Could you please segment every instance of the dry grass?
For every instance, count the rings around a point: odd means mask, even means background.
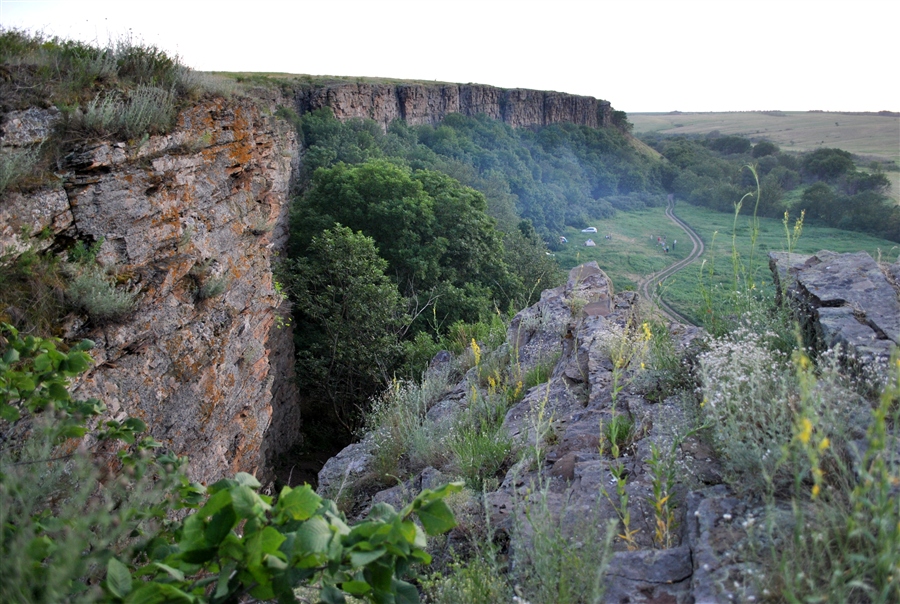
[[[804,151],[822,147],[836,147],[857,154],[883,160],[891,160],[900,163],[900,117],[879,115],[875,113],[855,114],[824,112],[712,112],[708,113],[629,113],[629,119],[634,125],[635,133],[656,132],[662,134],[705,134],[717,129],[722,135],[740,135],[755,139],[769,139],[788,151]]]

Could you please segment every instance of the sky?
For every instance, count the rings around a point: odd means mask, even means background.
[[[558,91],[603,98],[625,112],[777,110],[900,111],[900,47],[897,42],[900,25],[900,0],[551,0],[115,0],[0,0],[0,26],[103,44],[126,35],[178,55],[187,66],[204,71],[252,71],[430,80]]]

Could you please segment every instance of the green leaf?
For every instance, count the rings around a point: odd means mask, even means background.
[[[83,427],[85,426],[70,425],[62,428],[57,432],[57,437],[61,439],[72,438],[80,438],[87,433],[87,428]]]
[[[213,515],[228,506],[232,503],[232,496],[231,492],[226,490],[227,491],[220,491],[212,495],[196,515],[199,518],[204,519]]]
[[[21,393],[15,397],[24,396],[35,389],[35,383],[31,376],[25,375],[17,375],[14,382],[16,387]]]
[[[145,422],[138,418],[133,417],[129,417],[123,422],[122,427],[126,429],[130,430],[136,433],[140,433],[147,430],[147,426]]]
[[[84,339],[73,348],[78,351],[83,351],[92,349],[95,345],[95,342],[89,339]]]
[[[85,371],[90,367],[91,357],[85,353],[81,352],[71,352],[68,356],[68,365],[67,370],[75,374],[79,374]]]
[[[20,358],[19,352],[13,348],[9,348],[4,354],[3,358],[3,362],[7,364],[12,364],[18,361]]]
[[[220,600],[229,594],[231,588],[230,583],[232,579],[232,574],[236,567],[236,562],[230,562],[220,571],[214,596],[215,600]]]
[[[364,570],[364,574],[367,581],[372,585],[374,590],[379,591],[389,591],[391,587],[393,578],[393,566],[384,563],[384,561],[377,561],[369,565]]]
[[[13,422],[19,419],[20,415],[19,411],[14,407],[5,403],[0,406],[0,418],[9,422]]]
[[[352,567],[359,568],[366,566],[384,555],[387,550],[382,547],[367,551],[354,551],[350,553],[350,562]]]
[[[334,586],[328,585],[323,588],[320,593],[320,600],[325,604],[346,604],[346,600],[342,592]]]
[[[293,519],[303,521],[309,519],[315,512],[318,508],[322,498],[315,493],[309,485],[302,485],[304,486],[293,490],[286,486],[283,490],[277,504],[278,508]]]
[[[327,551],[329,543],[333,534],[326,520],[321,517],[316,516],[303,523],[303,524],[296,532],[296,538],[294,556],[298,551],[314,553],[323,553]]]
[[[398,515],[394,507],[387,503],[382,502],[373,506],[367,517],[367,520],[390,522]]]
[[[153,566],[162,570],[168,574],[173,578],[179,581],[184,581],[185,577],[184,573],[180,570],[159,562],[154,562]]]
[[[121,563],[115,558],[110,558],[106,565],[106,587],[110,593],[118,598],[123,598],[131,593],[131,573],[128,572],[128,567]]]
[[[204,533],[204,539],[207,545],[217,547],[235,526],[237,523],[237,517],[232,507],[228,506],[213,515],[206,527]]]
[[[125,604],[193,604],[195,600],[191,596],[174,586],[170,584],[152,582],[144,584],[125,599]]]
[[[260,544],[262,552],[272,555],[277,553],[281,544],[285,541],[286,537],[277,530],[270,526],[266,526],[260,534]]]
[[[273,587],[268,581],[267,583],[261,584],[255,587],[250,591],[250,595],[259,600],[265,601],[273,599],[275,595]]]
[[[230,490],[235,511],[240,519],[244,519],[254,517],[262,513],[264,504],[249,486],[241,485]]]
[[[54,543],[48,536],[42,536],[31,540],[27,546],[26,553],[29,559],[37,561],[43,561],[51,552],[54,547]],[[45,529],[47,524],[45,521]]]
[[[422,550],[415,550],[411,553],[411,557],[425,565],[431,564],[432,556],[426,552]]]
[[[392,587],[395,594],[395,604],[419,604],[420,601],[417,589],[412,585],[406,582],[400,580],[394,579],[392,583]]]
[[[34,360],[33,363],[34,370],[38,372],[44,372],[48,371],[51,367],[52,363],[49,356],[46,353],[38,355]],[[16,360],[18,360],[18,353],[14,350],[13,350],[16,354]]]
[[[49,383],[48,391],[48,395],[54,400],[61,401],[66,401],[70,400],[70,394],[63,384],[57,382]]]
[[[238,484],[246,486],[255,489],[261,488],[261,483],[252,475],[244,472],[240,472],[235,475],[235,480]]]
[[[341,584],[341,589],[355,596],[360,596],[365,594],[371,590],[371,586],[367,582],[359,580],[351,580],[353,581],[348,581]]]
[[[455,527],[456,522],[452,512],[445,502],[441,498],[421,507],[416,513],[424,528],[427,533],[432,536],[441,534]]]

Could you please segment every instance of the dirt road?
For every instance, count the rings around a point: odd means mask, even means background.
[[[692,244],[692,250],[687,257],[664,269],[647,277],[639,283],[638,290],[643,297],[657,306],[662,314],[672,320],[688,324],[694,323],[669,306],[658,296],[654,295],[658,287],[664,280],[693,262],[704,252],[704,245],[702,240],[690,226],[674,214],[674,201],[669,201],[666,211],[666,216],[686,233]]]

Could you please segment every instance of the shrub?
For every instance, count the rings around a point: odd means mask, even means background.
[[[25,332],[47,334],[58,330],[68,309],[65,293],[66,287],[66,279],[62,269],[62,265],[53,254],[43,254],[33,250],[27,250],[16,257],[0,256],[0,320],[16,322]]]
[[[95,266],[86,269],[75,277],[68,286],[66,294],[72,305],[76,308],[84,312],[93,320],[101,322],[121,319],[133,309],[137,298],[137,293],[117,288],[103,269]]]
[[[38,163],[40,151],[38,147],[34,147],[27,149],[8,149],[0,151],[0,196],[9,188],[13,187],[33,174]]]
[[[199,300],[205,300],[215,297],[223,293],[227,288],[230,282],[229,276],[214,277],[206,277],[197,292]]]
[[[94,97],[83,110],[76,111],[70,118],[68,124],[70,131],[88,135],[104,136],[109,135],[117,135],[132,139],[147,133],[152,134],[167,132],[174,123],[175,111],[175,95],[173,91],[151,86],[140,86],[128,94],[124,100],[120,93],[113,91]]]
[[[436,466],[447,457],[445,438],[447,430],[445,425],[428,421],[425,414],[447,388],[452,368],[447,366],[443,371],[432,371],[425,374],[420,383],[395,381],[390,387],[373,401],[371,409],[366,419],[366,431],[372,433],[375,441],[373,466],[376,473],[383,476],[403,476],[410,472],[416,472],[430,465]],[[406,465],[401,468],[401,455]]]

